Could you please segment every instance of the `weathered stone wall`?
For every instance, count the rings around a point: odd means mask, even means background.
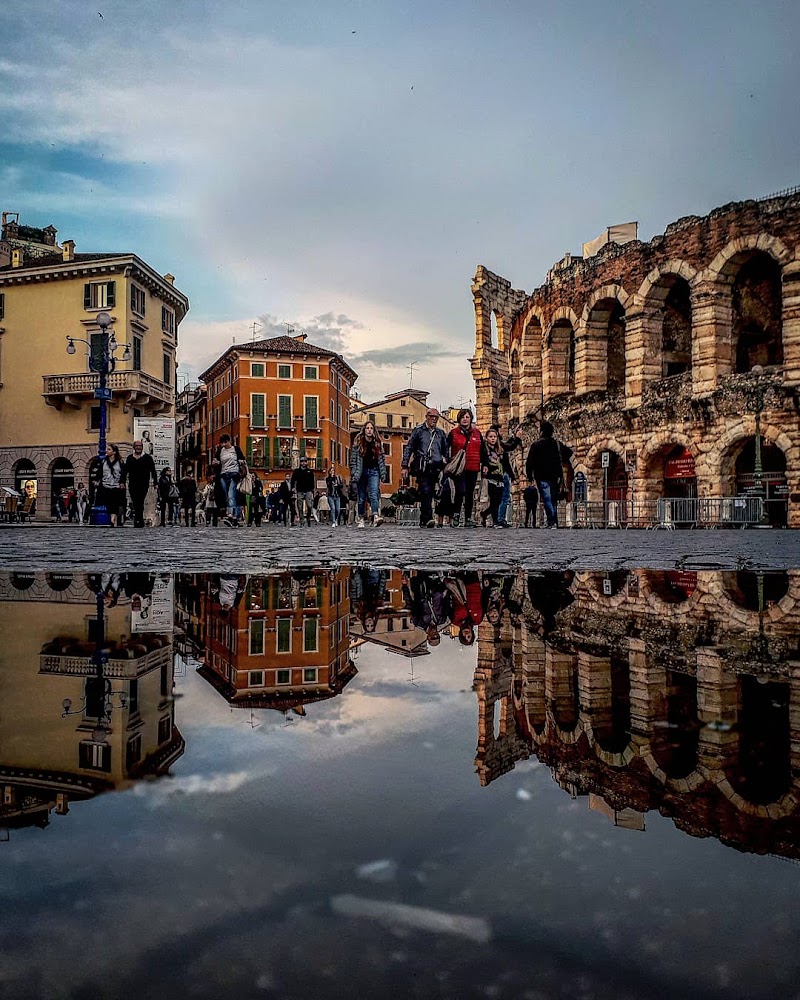
[[[774,445],[783,453],[789,490],[788,524],[800,525],[800,192],[784,197],[725,205],[706,216],[681,218],[648,243],[608,244],[589,260],[566,258],[553,267],[546,283],[527,296],[481,265],[472,286],[476,315],[476,353],[472,363],[477,392],[477,420],[483,428],[493,419],[518,418],[531,438],[540,419],[552,420],[560,437],[574,446],[573,471],[586,474],[590,501],[605,498],[600,455],[611,450],[623,463],[627,454],[637,453],[629,498],[654,499],[663,495],[663,465],[668,451],[682,445],[695,457],[698,496],[735,495],[736,459],[754,436],[757,412],[765,445]],[[488,325],[493,311],[497,317],[498,343],[492,346]]]

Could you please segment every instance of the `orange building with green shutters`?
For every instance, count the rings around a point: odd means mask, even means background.
[[[309,458],[309,465],[323,475],[332,461],[343,470],[349,462],[349,393],[358,376],[340,355],[312,344],[302,334],[298,336],[280,336],[230,347],[200,377],[208,388],[207,421],[208,431],[207,456],[210,460],[222,434],[227,433],[246,455],[250,468],[268,482],[278,482],[304,457]]]

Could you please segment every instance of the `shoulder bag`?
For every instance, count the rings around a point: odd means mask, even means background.
[[[237,489],[242,493],[246,495],[252,494],[253,490],[253,477],[251,472],[248,469],[245,474],[242,476],[237,485]]]
[[[466,447],[457,452],[446,464],[443,469],[444,475],[454,478],[460,475],[464,470],[466,462]]]

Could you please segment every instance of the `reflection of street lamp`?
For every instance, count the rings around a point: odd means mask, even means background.
[[[101,463],[105,457],[106,448],[107,404],[112,396],[112,391],[107,386],[107,376],[115,367],[115,352],[120,346],[124,347],[122,361],[131,361],[130,344],[119,345],[113,332],[109,336],[108,329],[112,322],[110,314],[102,310],[96,317],[96,322],[100,329],[100,351],[93,350],[92,342],[67,335],[67,353],[73,356],[76,352],[75,341],[87,345],[89,349],[89,369],[99,374],[99,386],[94,391],[94,398],[99,401],[100,411],[100,419],[98,449],[98,458]],[[91,523],[98,523],[96,512],[97,506],[95,502],[90,517]],[[95,498],[98,493],[95,488]]]
[[[88,685],[92,679],[97,683],[96,701],[99,706],[96,725],[92,733],[92,742],[96,744],[105,744],[112,712],[115,708],[124,709],[128,706],[128,694],[124,691],[112,689],[111,681],[104,675],[104,668],[109,658],[108,652],[105,648],[105,630],[104,597],[103,592],[97,592],[96,597],[96,632],[95,649],[90,657],[96,671],[94,678],[87,678],[87,685],[80,707],[73,711],[71,698],[64,698],[61,704],[62,710],[61,717],[65,718],[71,715],[83,714],[90,700]],[[117,704],[113,703],[117,697]]]
[[[766,511],[766,491],[763,476],[761,433],[761,415],[764,405],[765,394],[767,387],[760,381],[764,370],[759,364],[752,367],[751,373],[755,378],[755,445],[753,481],[755,489],[762,502],[761,512],[758,527],[767,527],[769,523]]]

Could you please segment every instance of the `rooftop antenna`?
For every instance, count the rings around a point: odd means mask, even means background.
[[[294,325],[287,324],[287,336],[291,336],[295,334],[296,330]]]
[[[415,367],[419,367],[419,361],[413,361],[406,367],[409,372],[409,389],[413,388],[413,376]]]
[[[256,337],[256,333],[257,329],[263,329],[263,326],[255,321],[252,323],[251,343],[255,342]]]

